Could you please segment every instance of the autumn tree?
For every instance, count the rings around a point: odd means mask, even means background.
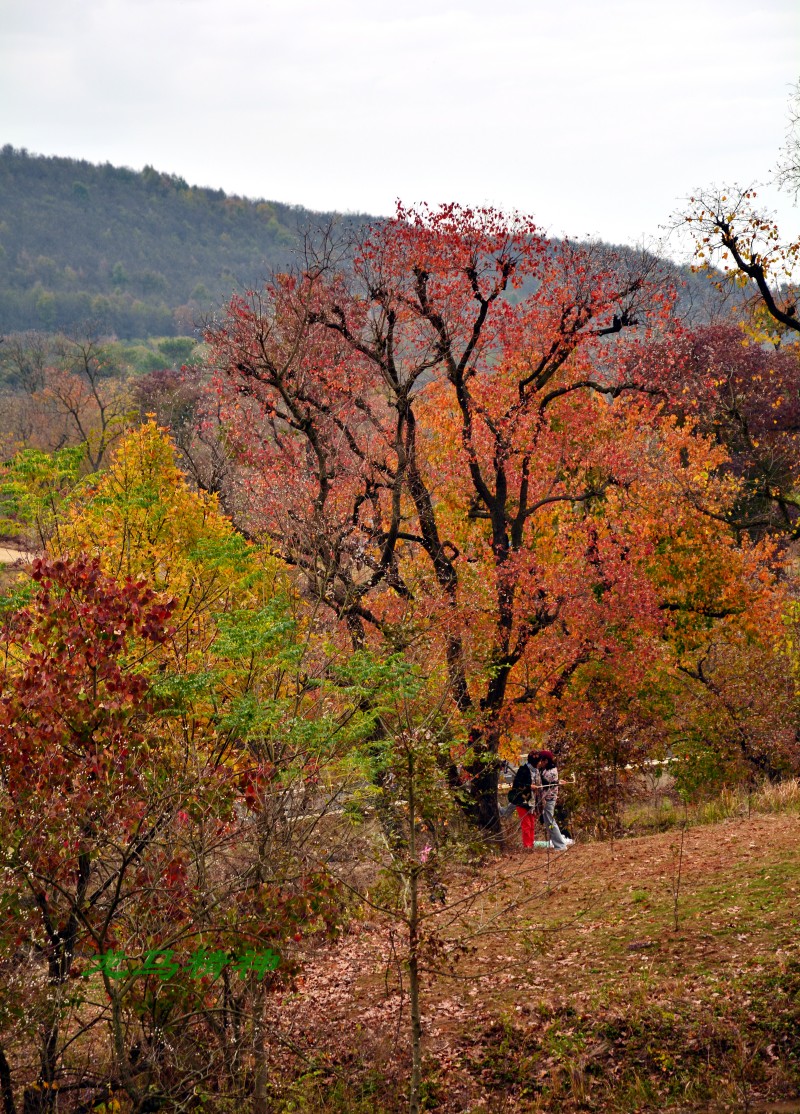
[[[703,427],[721,440],[731,453],[727,467],[742,480],[738,496],[723,515],[738,533],[757,537],[771,534],[784,554],[797,535],[797,501],[796,440],[799,428],[796,404],[800,379],[798,289],[799,241],[783,236],[774,218],[764,210],[753,187],[734,186],[701,190],[692,199],[680,222],[693,239],[696,269],[708,270],[716,285],[745,295],[733,301],[730,323],[687,336],[687,365],[695,370],[689,382],[687,403],[695,406]],[[725,751],[752,773],[754,768],[772,776],[795,765],[797,756],[797,717],[784,641],[772,630],[772,646],[768,637],[738,643],[725,636],[718,645],[712,641],[693,664],[683,663],[690,686],[685,695],[698,714],[696,750],[710,755],[712,766]],[[798,142],[796,86],[791,98],[789,127],[776,178],[778,184],[796,195]],[[782,570],[789,598],[795,593],[793,562],[789,559]],[[793,608],[783,599],[784,619],[790,620]],[[724,741],[719,736],[721,724],[729,726]]]
[[[745,292],[750,313],[750,329],[755,338],[779,345],[783,339],[795,339],[800,330],[800,316],[797,309],[797,271],[800,241],[784,239],[774,219],[758,205],[756,189],[733,187],[703,190],[690,199],[689,211],[683,219],[693,239],[697,265],[704,268],[717,264],[721,269],[722,281]]]
[[[60,366],[52,367],[46,371],[43,399],[62,423],[69,442],[84,444],[88,465],[93,470],[100,468],[108,449],[120,432],[123,417],[130,409],[130,397],[118,369],[109,365],[108,357],[101,343],[93,336],[66,340]]]
[[[233,301],[227,317],[208,333],[227,443],[239,456],[237,521],[248,531],[269,537],[277,552],[304,574],[308,594],[324,602],[360,647],[376,636],[408,650],[434,636],[445,645],[449,691],[463,723],[473,805],[481,826],[497,831],[495,758],[502,734],[546,688],[556,687],[588,655],[603,651],[611,613],[659,616],[651,590],[631,575],[635,529],[619,530],[603,509],[612,490],[623,493],[645,464],[655,463],[660,439],[679,436],[674,427],[659,428],[658,398],[670,395],[681,360],[668,356],[670,296],[651,258],[619,257],[603,247],[548,242],[527,219],[449,206],[435,213],[401,210],[356,246],[349,270],[317,256],[299,273],[277,278],[264,293]],[[685,437],[682,451],[693,458],[707,450]],[[662,342],[662,358],[650,359],[654,338]],[[703,471],[681,469],[683,481]]]
[[[677,224],[688,232],[694,247],[695,269],[706,272],[717,287],[735,292],[728,321],[689,334],[686,339],[686,359],[692,374],[687,377],[689,401],[697,407],[705,427],[721,439],[731,453],[731,467],[744,479],[743,502],[732,512],[738,528],[756,532],[772,531],[794,537],[796,518],[795,440],[799,427],[796,403],[800,378],[800,350],[797,344],[800,322],[797,306],[800,242],[784,239],[774,219],[760,206],[755,188],[728,187],[704,189],[694,196]],[[790,105],[790,125],[778,175],[779,184],[791,190],[797,183],[797,87]]]
[[[3,421],[0,430],[7,452],[27,448],[50,452],[67,447],[83,444],[87,468],[95,470],[102,465],[107,450],[121,432],[124,418],[132,409],[124,370],[114,359],[106,342],[92,334],[46,336],[28,333],[6,338],[0,349],[0,367],[5,369]]]
[[[783,340],[796,341],[800,326],[798,310],[798,264],[800,260],[800,240],[784,237],[772,215],[764,209],[753,186],[707,187],[689,199],[688,210],[678,219],[678,226],[687,229],[694,244],[694,257],[698,269],[708,270],[718,286],[741,289],[746,295],[749,314],[747,329],[755,339],[780,345]],[[799,83],[792,91],[786,140],[776,171],[777,184],[796,196],[800,184],[798,126],[800,98]],[[714,264],[722,268],[722,280],[711,269]]]
[[[679,404],[685,411],[688,406],[703,430],[724,445],[730,457],[723,467],[742,481],[734,502],[729,509],[729,520],[733,529],[758,537],[768,533],[791,540],[797,537],[799,480],[797,446],[800,433],[800,350],[794,345],[777,347],[755,341],[739,323],[732,322],[688,331],[682,339],[687,389]]]
[[[157,773],[150,758],[155,741],[148,716],[148,683],[140,668],[150,652],[166,638],[171,607],[140,581],[118,585],[102,574],[96,562],[81,558],[74,562],[36,561],[31,575],[37,587],[23,607],[4,612],[0,703],[0,822],[3,834],[5,880],[1,892],[7,948],[21,956],[30,948],[44,965],[47,980],[38,1025],[39,1078],[25,1104],[28,1110],[52,1108],[65,1040],[62,1022],[75,997],[67,992],[77,955],[97,929],[123,875],[132,870],[158,831],[161,817],[139,813],[142,798]]]

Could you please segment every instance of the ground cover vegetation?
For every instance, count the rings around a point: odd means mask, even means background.
[[[0,349],[5,388],[0,514],[6,560],[0,593],[0,1096],[5,1113],[182,1111],[755,1110],[796,1097],[800,1079],[797,925],[798,746],[797,413],[800,364],[789,260],[753,247],[766,225],[704,205],[687,224],[701,229],[699,267],[714,244],[732,256],[738,293],[704,324],[685,312],[672,270],[648,254],[548,239],[529,218],[454,206],[415,209],[313,238],[260,289],[233,297],[201,334],[126,345],[95,333],[9,333]],[[520,850],[516,819],[502,815],[504,762],[545,741],[559,755],[562,817],[577,843],[568,853]],[[214,206],[179,182],[118,181],[168,192],[174,205]],[[4,151],[6,175],[26,160]]]

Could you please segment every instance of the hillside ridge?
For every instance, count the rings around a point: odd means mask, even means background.
[[[337,220],[344,226],[364,224],[374,219],[366,215],[313,212],[300,206],[227,194],[222,190],[188,185],[185,179],[147,167],[141,171],[58,156],[37,156],[7,145],[0,150],[0,333],[30,329],[55,330],[79,327],[90,320],[123,338],[186,333],[200,316],[227,300],[234,291],[257,285],[271,272],[287,265],[304,231]]]
[[[226,194],[222,189],[189,185],[184,178],[146,166],[142,171],[59,156],[41,156],[7,145],[0,149],[0,334],[30,330],[92,330],[125,339],[193,333],[199,321],[226,302],[234,292],[259,286],[269,274],[288,266],[305,233],[337,223],[341,230],[355,230],[381,218],[355,213],[316,212],[298,205]],[[682,284],[681,313],[696,316],[719,298],[708,278],[663,259],[662,263]],[[614,249],[623,254],[635,250],[622,244]]]

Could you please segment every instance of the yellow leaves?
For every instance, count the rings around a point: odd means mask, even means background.
[[[98,557],[104,570],[113,575],[142,576],[170,590],[185,590],[192,578],[190,568],[203,560],[198,548],[212,540],[223,541],[234,536],[231,524],[218,512],[216,497],[192,491],[175,462],[173,449],[165,433],[151,421],[125,436],[113,454],[108,470],[100,475],[83,500],[75,506],[50,546],[53,551],[63,554],[87,552]]]
[[[293,654],[308,634],[284,570],[267,551],[247,543],[218,509],[216,497],[192,491],[176,463],[173,448],[165,432],[150,422],[125,437],[111,458],[108,470],[75,502],[49,548],[56,554],[66,556],[83,552],[97,557],[103,570],[117,579],[144,579],[161,595],[174,601],[169,638],[149,656],[148,673],[158,698],[173,711],[162,722],[159,757],[180,760],[188,754],[225,762],[237,756],[231,740],[246,736],[259,712],[261,686],[267,671],[272,669],[265,687],[274,701],[283,693],[285,671],[291,673]]]
[[[120,1114],[121,1109],[121,1105],[118,1099],[112,1097],[105,1103],[101,1103],[93,1107],[93,1110],[98,1114]]]
[[[191,490],[176,463],[173,448],[165,432],[150,421],[127,435],[113,453],[108,470],[100,475],[81,500],[74,503],[67,518],[49,544],[52,554],[67,556],[83,552],[97,557],[104,571],[117,578],[142,578],[176,602],[175,622],[186,631],[185,652],[199,653],[213,636],[216,615],[233,606],[244,606],[257,590],[258,581],[275,563],[246,543],[218,509],[216,497]]]

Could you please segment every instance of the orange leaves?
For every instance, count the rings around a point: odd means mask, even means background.
[[[672,621],[671,605],[690,608],[699,599],[697,583],[708,573],[702,608],[728,609],[735,592],[711,553],[737,550],[721,520],[736,492],[735,481],[717,476],[726,454],[682,413],[681,423],[668,410],[674,399],[691,400],[688,344],[671,318],[673,291],[652,256],[617,253],[601,245],[546,242],[527,218],[449,205],[438,210],[402,208],[355,246],[352,269],[310,267],[235,306],[223,328],[209,332],[227,438],[239,454],[250,498],[247,525],[262,530],[358,646],[371,639],[405,647],[422,661],[447,659],[450,690],[475,752],[497,749],[499,731],[562,690],[581,663],[629,654],[642,659]],[[686,575],[696,585],[681,596],[669,579]],[[481,783],[479,757],[471,784]]]

